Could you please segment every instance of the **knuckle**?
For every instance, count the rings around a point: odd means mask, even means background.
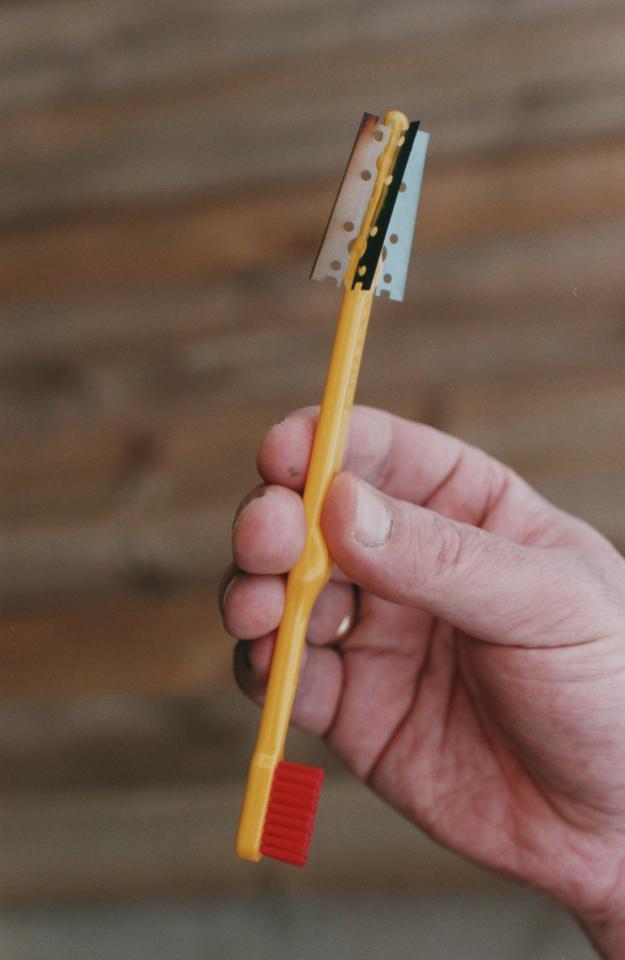
[[[601,608],[616,613],[621,621],[625,615],[625,564],[620,556],[613,554],[609,551],[599,551],[595,552],[581,549],[575,551],[573,561],[576,569],[578,581],[582,584],[580,591],[588,605]]]
[[[551,617],[555,619],[559,625],[575,623],[577,631],[587,632],[589,636],[598,636],[613,632],[618,627],[618,618],[609,581],[599,562],[577,549],[556,548],[549,551],[552,575],[549,581],[551,588],[549,610]]]
[[[423,522],[423,518],[418,514],[413,517],[410,526],[409,541],[409,550],[414,562],[414,578],[419,582],[443,579],[453,575],[463,563],[466,546],[466,538],[455,524],[435,514],[429,515],[427,524]]]
[[[453,573],[461,566],[464,550],[464,540],[459,530],[454,524],[447,522],[441,522],[438,518],[434,525],[432,549],[433,559],[433,572],[439,578]]]

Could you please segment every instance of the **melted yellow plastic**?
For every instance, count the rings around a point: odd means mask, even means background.
[[[303,499],[307,526],[307,536],[303,552],[288,576],[284,612],[278,633],[257,741],[251,762],[236,841],[236,851],[241,858],[253,861],[261,860],[260,847],[263,827],[275,768],[282,759],[310,614],[315,601],[330,577],[332,562],[321,531],[320,520],[323,503],[332,479],[341,468],[349,421],[376,284],[370,290],[352,289],[355,267],[365,248],[368,232],[379,208],[386,178],[392,168],[398,141],[408,125],[406,117],[395,110],[386,115],[384,123],[391,125],[391,134],[385,150],[379,158],[376,180],[360,233],[351,254],[350,266],[345,275],[343,299],[324,390]]]

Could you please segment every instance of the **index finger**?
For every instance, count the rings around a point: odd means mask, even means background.
[[[451,478],[462,460],[470,455],[473,461],[479,460],[482,468],[486,455],[454,438],[426,425],[412,422],[380,410],[359,406],[352,410],[342,469],[352,472],[390,495],[422,505]],[[261,445],[258,456],[258,469],[266,482],[284,485],[300,493],[303,489],[319,412],[319,407],[308,407],[296,411],[270,429]],[[475,463],[470,464],[475,475]]]
[[[578,540],[582,524],[547,502],[513,471],[477,448],[427,425],[410,421],[381,410],[360,406],[352,410],[343,467],[393,497],[435,510],[454,519],[484,527],[512,539],[529,537],[533,526],[538,532],[533,542],[547,542],[555,537],[573,536]],[[270,429],[262,442],[258,456],[258,470],[268,483],[281,484],[299,492],[303,491],[318,415],[319,407],[308,407],[296,411]]]

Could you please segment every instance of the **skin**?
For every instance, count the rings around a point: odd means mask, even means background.
[[[544,500],[510,469],[455,438],[373,409],[353,410],[344,470],[333,481],[325,502],[321,525],[336,569],[316,604],[310,625],[292,720],[305,730],[323,736],[353,772],[396,809],[447,846],[476,861],[547,892],[574,911],[605,958],[625,956],[625,560],[597,531]],[[236,516],[233,537],[234,565],[224,578],[221,595],[225,627],[239,640],[235,652],[235,675],[244,694],[261,703],[284,599],[284,577],[303,548],[305,525],[301,498],[316,420],[315,408],[297,411],[267,433],[257,460],[264,483],[245,498]]]

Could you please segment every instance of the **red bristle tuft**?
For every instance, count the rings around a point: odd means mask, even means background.
[[[293,865],[302,866],[306,863],[314,826],[314,822],[325,771],[319,768],[282,761],[276,766],[264,826],[260,849],[262,854]]]

